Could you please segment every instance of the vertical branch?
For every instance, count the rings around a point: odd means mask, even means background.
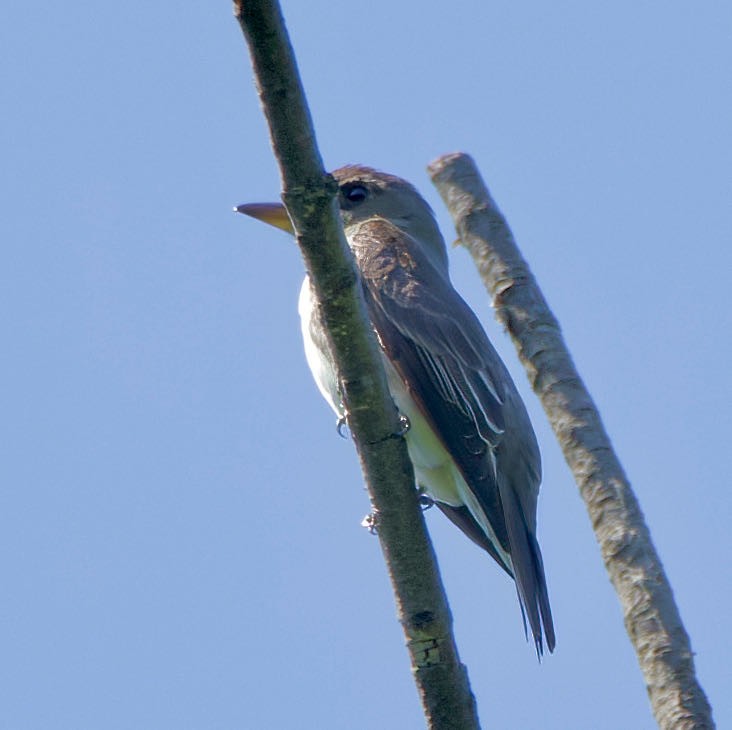
[[[478,728],[477,712],[464,667],[460,662],[452,630],[452,619],[417,497],[415,481],[395,407],[389,395],[378,346],[368,320],[353,259],[344,236],[335,200],[336,184],[324,171],[290,43],[277,0],[236,0],[235,13],[248,43],[257,85],[283,181],[283,195],[309,274],[337,368],[350,428],[357,447],[393,589],[428,727],[441,730]]]
[[[599,412],[575,368],[557,322],[520,253],[506,221],[492,199],[471,158],[463,153],[443,156],[428,166],[433,180],[453,216],[460,239],[472,255],[494,303],[498,320],[508,329],[534,389],[541,400],[587,508],[606,567],[622,606],[627,631],[636,652],[656,719],[663,730],[708,730],[714,727],[710,705],[695,675],[692,651],[669,584],[638,503],[602,423]]]

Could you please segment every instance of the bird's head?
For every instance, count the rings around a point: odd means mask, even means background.
[[[447,272],[448,262],[445,244],[430,207],[413,186],[402,178],[359,165],[350,165],[337,169],[332,173],[339,186],[339,206],[347,238],[350,229],[371,219],[380,218],[388,220],[420,243],[423,250],[438,269]],[[293,229],[284,206],[278,203],[240,205],[236,210],[292,233]]]

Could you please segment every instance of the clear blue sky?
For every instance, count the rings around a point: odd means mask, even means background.
[[[36,3],[9,3],[0,30],[2,52],[0,336],[3,344],[0,397],[0,730],[102,728],[420,728],[423,723],[378,545],[358,524],[369,508],[352,446],[336,435],[334,420],[309,378],[299,338],[296,302],[303,264],[287,236],[230,212],[234,203],[277,199],[280,187],[244,44],[228,3],[129,2],[111,6],[79,1],[59,8]],[[732,592],[730,523],[732,191],[732,12],[729,3],[438,2],[283,3],[327,166],[359,161],[401,175],[417,185],[433,205],[448,240],[455,234],[424,167],[440,153],[463,149],[474,155],[557,316],[641,502],[677,598],[719,727],[732,726],[729,614]],[[486,728],[609,729],[654,727],[641,678],[580,497],[508,340],[496,323],[469,256],[461,249],[451,251],[453,281],[478,313],[528,401],[546,465],[538,525],[557,626],[558,650],[540,666],[525,640],[513,586],[495,564],[433,510],[428,520],[454,613],[457,636]]]

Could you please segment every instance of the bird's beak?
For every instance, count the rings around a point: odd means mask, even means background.
[[[237,206],[235,211],[252,217],[281,229],[291,234],[294,234],[294,230],[286,209],[281,203],[251,203]]]

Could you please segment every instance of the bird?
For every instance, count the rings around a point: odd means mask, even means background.
[[[391,396],[406,425],[405,438],[418,489],[476,544],[485,550],[515,582],[526,635],[530,629],[538,657],[555,648],[556,640],[541,550],[537,538],[537,501],[542,474],[539,447],[526,408],[508,371],[474,313],[451,284],[447,250],[432,209],[415,188],[403,178],[361,165],[347,165],[332,172],[338,186],[338,203],[347,241],[352,250],[370,322],[379,344]],[[307,275],[301,287],[298,306],[306,359],[320,393],[342,423],[345,417],[335,367]],[[293,234],[294,230],[284,206],[278,203],[251,203],[234,209]]]

